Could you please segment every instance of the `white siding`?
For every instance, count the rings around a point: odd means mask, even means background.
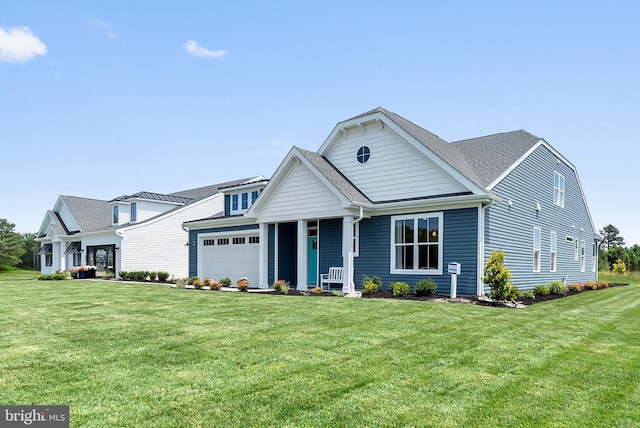
[[[320,179],[303,164],[293,166],[275,191],[260,213],[260,221],[268,222],[296,220],[306,218],[322,218],[340,216],[347,214],[341,206],[341,200]]]
[[[131,271],[141,270],[156,271],[166,271],[178,278],[184,278],[188,276],[188,246],[184,245],[188,242],[188,233],[183,230],[181,226],[183,222],[205,218],[223,210],[223,194],[218,194],[214,198],[192,204],[158,219],[131,228],[123,232],[124,241],[121,247],[122,263],[118,270]],[[138,214],[142,206],[138,205]]]
[[[141,200],[137,200],[137,219],[138,223],[149,219],[157,215],[172,209],[176,208],[177,204],[170,204],[157,201]],[[130,207],[127,207],[127,218],[131,217],[130,216]],[[210,213],[209,216],[215,213]]]
[[[69,231],[78,231],[80,228],[67,206],[63,203],[60,208],[58,214],[64,223],[67,227]]]
[[[368,124],[363,134],[358,127],[349,129],[348,137],[342,138],[327,155],[328,160],[334,165],[357,187],[373,201],[386,201],[418,197],[452,194],[467,191],[465,187],[443,170],[411,144],[401,138],[393,131],[387,127],[381,130],[377,124]],[[371,156],[367,164],[360,164],[356,159],[356,154],[359,148],[366,145],[371,149]]]

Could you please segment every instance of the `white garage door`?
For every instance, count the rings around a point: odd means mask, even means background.
[[[218,280],[225,277],[230,277],[233,286],[240,277],[247,277],[251,287],[257,287],[259,280],[259,244],[257,231],[250,234],[216,235],[203,237],[199,243],[199,250],[201,262],[200,277],[203,278],[207,277]]]

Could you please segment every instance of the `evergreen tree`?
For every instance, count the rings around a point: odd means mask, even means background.
[[[5,219],[0,219],[0,268],[17,266],[21,261],[21,257],[25,251],[22,236],[14,231],[15,227],[15,224],[9,222]]]

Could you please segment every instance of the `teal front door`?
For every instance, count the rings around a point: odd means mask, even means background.
[[[317,285],[318,274],[317,255],[317,236],[312,237],[308,237],[308,246],[307,244],[308,252],[307,262],[308,270],[308,285]]]

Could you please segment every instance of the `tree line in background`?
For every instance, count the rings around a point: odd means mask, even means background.
[[[31,269],[40,270],[40,258],[38,254],[40,247],[40,243],[36,241],[37,233],[28,233],[22,234],[15,232],[15,224],[11,223],[5,219],[0,219],[0,271],[14,268]]]
[[[40,259],[38,255],[40,243],[36,241],[37,233],[26,233],[22,234],[15,232],[15,224],[11,223],[5,219],[0,219],[0,270],[5,270],[17,267],[24,269],[40,269]],[[640,271],[640,246],[636,244],[630,247],[625,247],[625,241],[618,228],[612,225],[608,225],[599,231],[602,237],[599,246],[598,268],[602,271],[612,270],[614,264],[621,260],[629,271]]]
[[[599,231],[602,238],[599,245],[598,269],[602,271],[607,271],[612,270],[614,265],[620,260],[625,266],[627,271],[640,271],[640,246],[636,244],[630,247],[626,247],[625,240],[620,234],[620,230],[616,227],[612,225],[608,225]]]

